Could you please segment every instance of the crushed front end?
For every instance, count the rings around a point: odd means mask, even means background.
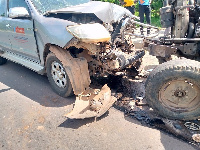
[[[74,110],[70,113],[65,116],[72,118],[80,119],[92,117],[99,117],[107,111],[117,99],[111,96],[111,89],[106,85],[97,89],[93,89],[91,85],[90,77],[106,77],[110,75],[117,75],[120,71],[120,74],[129,74],[130,70],[137,70],[140,64],[141,60],[145,53],[144,50],[138,50],[136,49],[131,37],[134,32],[135,27],[135,23],[132,22],[136,17],[132,15],[129,11],[122,7],[118,6],[114,4],[98,2],[91,2],[87,4],[83,4],[84,7],[80,7],[82,12],[82,13],[77,14],[77,12],[71,13],[70,8],[68,9],[50,13],[49,16],[60,17],[65,18],[64,15],[69,16],[70,21],[74,21],[78,24],[71,26],[67,26],[66,29],[74,37],[65,45],[64,50],[68,50],[63,53],[69,53],[70,62],[68,61],[61,60],[64,66],[66,65],[65,71],[66,69],[69,72],[76,72],[72,65],[67,64],[74,64],[79,60],[83,63],[87,63],[84,68],[80,67],[82,71],[78,71],[81,76],[81,81],[79,81],[77,75],[73,74],[69,76],[73,89],[75,95],[77,95]],[[109,15],[102,15],[99,11],[95,12],[93,8],[91,13],[87,12],[90,10],[88,7],[97,6],[107,8],[101,11],[106,11]],[[87,83],[83,85],[81,83]],[[54,51],[53,47],[51,50]],[[81,64],[79,62],[79,67]]]

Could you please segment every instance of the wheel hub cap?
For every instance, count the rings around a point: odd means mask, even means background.
[[[166,83],[162,86],[159,92],[159,101],[166,107],[174,111],[184,112],[185,111],[189,111],[199,107],[200,103],[199,104],[200,95],[198,91],[199,91],[199,87],[190,81],[189,81],[185,79],[176,79],[178,80],[173,80]]]
[[[186,92],[183,90],[178,90],[174,92],[174,96],[178,97],[179,98],[186,96]]]
[[[52,61],[51,68],[51,74],[54,81],[59,87],[64,88],[66,87],[67,83],[66,74],[64,70],[64,69],[61,64],[55,61],[53,63]]]

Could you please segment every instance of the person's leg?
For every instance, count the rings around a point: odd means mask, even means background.
[[[128,9],[134,16],[135,10],[134,6],[129,6],[124,8]]]
[[[143,23],[144,23],[144,9],[143,5],[139,5],[139,12],[140,22]],[[143,35],[143,26],[140,26],[140,30],[142,35]]]
[[[151,24],[151,8],[148,4],[145,8],[145,13],[147,24]],[[150,34],[150,28],[147,28],[147,34]]]
[[[133,4],[132,8],[132,12],[134,16],[135,14],[135,6]]]

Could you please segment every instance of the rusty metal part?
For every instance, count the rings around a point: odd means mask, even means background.
[[[198,46],[197,48],[197,43],[185,43],[184,46],[184,50],[182,52],[184,53],[182,54],[191,55],[193,56],[197,54],[197,50]]]
[[[188,5],[184,6],[179,6],[175,7],[175,9],[176,11],[180,9],[180,10],[188,8],[194,8],[194,5]]]
[[[120,33],[123,36],[121,37],[125,37],[125,35],[133,36],[137,37],[148,38],[156,37],[159,33],[159,28],[158,28],[154,26],[152,26],[148,24],[142,23],[138,21],[135,21],[135,18],[128,18],[124,19],[121,26]],[[134,31],[136,30],[134,30],[136,26],[137,25],[138,25],[149,28],[150,29],[154,29],[156,30],[153,35],[152,33],[150,34],[145,36],[140,34],[141,33],[136,34]]]
[[[121,70],[128,66],[132,64],[141,58],[145,55],[145,51],[143,50],[139,51],[138,50],[136,54],[135,52],[127,54],[119,51],[110,51],[112,52],[105,57],[112,59],[113,59],[114,62],[112,63],[115,65],[111,65],[116,69]],[[117,59],[118,63],[114,61],[116,61]],[[118,68],[115,67],[117,66]]]
[[[118,60],[120,65],[120,69],[123,69],[129,65],[132,64],[141,58],[145,55],[145,51],[143,50],[137,53],[138,54],[131,55],[127,58],[121,56],[121,55],[116,59]]]
[[[125,20],[125,23],[124,21],[122,28],[123,26],[122,31],[125,29],[126,24],[130,23],[133,24],[138,25],[149,28],[150,30],[151,28],[156,30],[154,34],[150,33],[152,34],[146,36],[142,35],[139,33],[140,34],[132,33],[127,33],[127,35],[129,35],[139,37],[152,38],[158,36],[159,32],[159,28],[148,24],[143,23],[136,21],[135,20],[130,18],[130,19]]]
[[[99,117],[103,115],[113,104],[116,100],[117,99],[113,96],[111,96],[111,92],[110,88],[106,85],[104,85],[101,90],[97,89],[93,89],[89,88],[82,93],[77,96],[76,98],[75,105],[72,111],[73,112],[71,112],[67,114],[63,116],[65,116],[72,119],[81,119],[93,117]]]
[[[78,58],[83,57],[88,61],[86,62],[90,62],[93,61],[92,55],[88,54],[91,53],[87,50],[84,50],[84,51],[76,55]]]
[[[164,39],[165,42],[170,42],[174,43],[175,42],[180,42],[178,43],[182,42],[180,43],[189,42],[199,42],[200,40],[200,38],[173,38],[169,39]]]
[[[49,50],[55,54],[58,59],[62,62],[63,66],[69,77],[75,95],[77,95],[81,93],[87,88],[89,87],[91,81],[90,80],[89,72],[88,68],[88,64],[86,59],[82,57],[83,58],[73,58],[68,51],[57,46],[55,46],[51,45],[49,49]]]
[[[187,122],[184,124],[185,126],[186,127],[190,130],[196,131],[200,131],[200,126],[198,124],[191,122]]]
[[[179,112],[185,112],[196,109],[196,108],[200,107],[200,103],[199,100],[200,98],[199,87],[192,82],[182,78],[180,78],[175,80],[169,81],[162,86],[159,92],[159,101],[166,107],[174,111]]]
[[[176,54],[177,50],[177,48],[170,46],[164,45],[160,45],[152,43],[153,44],[149,44],[148,48],[150,55],[164,57],[168,57],[172,55],[172,54]]]
[[[177,5],[176,16],[174,33],[174,37],[177,38],[184,38],[186,34],[188,29],[189,19],[189,11],[187,10],[188,9],[182,6],[187,6],[187,0],[177,0]],[[183,9],[180,9],[181,8]]]
[[[169,6],[163,7],[160,9],[161,23],[161,24],[163,28],[167,28],[173,26],[173,21],[174,17],[173,12],[173,6],[171,5]]]

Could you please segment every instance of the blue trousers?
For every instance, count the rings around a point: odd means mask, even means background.
[[[148,24],[151,24],[151,9],[150,5],[140,5],[139,3],[139,12],[140,22],[143,23],[144,23],[144,14],[146,16],[146,20]],[[142,34],[143,34],[143,28],[141,25],[140,29]],[[147,34],[151,33],[150,32],[150,30],[148,27],[147,29]]]

